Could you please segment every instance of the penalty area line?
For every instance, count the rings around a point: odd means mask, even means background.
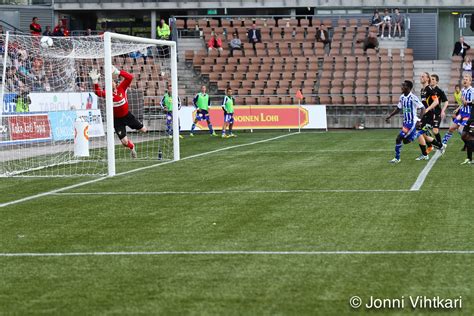
[[[412,192],[411,190],[403,189],[354,189],[323,189],[307,190],[301,189],[303,190],[233,190],[211,191],[153,191],[145,192],[141,191],[137,192],[75,192],[53,193],[56,195],[65,195],[69,196],[80,195],[151,195],[199,195],[206,194],[204,195],[233,194],[259,194],[288,193],[294,194],[295,193],[365,193],[402,192]]]
[[[440,151],[436,151],[432,159],[429,160],[429,161],[420,173],[417,178],[415,182],[412,186],[410,190],[413,191],[419,191],[423,184],[426,178],[436,162],[439,158],[441,155]]]
[[[66,257],[89,256],[149,256],[172,255],[257,255],[307,255],[311,256],[324,255],[440,255],[448,254],[453,255],[470,255],[474,254],[474,250],[413,250],[411,251],[156,251],[134,252],[73,252],[51,253],[0,253],[0,257]]]
[[[295,132],[293,133],[287,134],[248,143],[225,147],[219,149],[206,152],[189,156],[183,158],[178,161],[171,161],[163,162],[144,167],[134,169],[124,172],[115,174],[116,176],[120,176],[129,174],[153,168],[162,166],[181,161],[200,157],[227,150],[241,147],[248,146],[271,141],[290,136],[300,134],[300,132]],[[102,181],[110,177],[101,177],[99,178],[87,181],[72,185],[42,193],[15,200],[9,202],[1,203],[0,208],[29,201],[43,197],[53,195],[58,193],[90,184]]]

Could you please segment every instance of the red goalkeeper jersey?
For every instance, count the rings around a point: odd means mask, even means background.
[[[127,96],[127,90],[131,83],[133,79],[133,75],[123,70],[120,71],[120,76],[124,78],[121,83],[117,86],[116,91],[113,95],[113,102],[114,118],[120,118],[125,116],[129,113],[129,108]],[[106,95],[106,91],[102,90],[98,83],[94,85],[95,93],[100,97],[104,97],[104,99]]]

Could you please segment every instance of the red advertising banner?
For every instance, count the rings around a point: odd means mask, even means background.
[[[302,107],[294,106],[240,106],[235,107],[234,120],[234,129],[248,129],[252,128],[259,129],[265,129],[294,128],[303,127],[307,125],[309,121],[309,117],[308,110]],[[216,129],[223,124],[223,110],[220,108],[211,108],[209,112],[212,123]],[[197,126],[201,129],[207,130],[207,125],[206,121],[198,121]],[[193,121],[197,112],[193,111]]]
[[[12,141],[25,140],[45,140],[51,138],[51,127],[48,118],[48,114],[39,114],[37,115],[17,115],[8,117],[8,122],[10,133],[10,138]]]

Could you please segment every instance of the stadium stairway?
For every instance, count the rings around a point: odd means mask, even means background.
[[[413,80],[414,84],[414,91],[418,96],[421,89],[420,79],[420,75],[422,72],[435,73],[439,75],[440,79],[439,86],[446,92],[452,92],[454,88],[449,86],[451,74],[451,60],[424,60],[422,61],[414,61],[414,76]]]
[[[191,97],[199,91],[201,84],[206,84],[199,75],[194,72],[192,64],[186,64],[185,51],[195,50],[193,51],[198,52],[204,48],[202,39],[190,38],[181,38],[178,42],[178,63],[177,67],[178,71],[178,80],[180,88],[184,90],[185,94],[183,99],[183,95],[181,98],[184,105],[189,105],[192,100]],[[213,91],[209,92],[213,94]],[[185,97],[188,97],[186,101]]]
[[[387,38],[381,39],[379,36],[379,48],[392,49],[394,48],[404,50],[402,49],[407,48],[407,43],[405,39],[406,38],[397,38],[399,37],[389,39]]]

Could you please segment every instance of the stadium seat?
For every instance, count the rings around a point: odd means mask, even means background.
[[[380,104],[379,99],[378,91],[376,87],[369,86],[367,90],[368,104],[371,105],[376,105]]]
[[[391,103],[391,99],[390,90],[388,86],[384,86],[379,89],[380,94],[380,104],[386,105],[384,104],[389,104]]]
[[[311,22],[307,19],[303,18],[299,20],[300,24],[300,27],[304,28],[308,28],[310,23]]]
[[[277,96],[272,96],[268,98],[268,104],[273,105],[280,105],[281,103],[281,98]]]
[[[189,30],[193,30],[200,27],[199,26],[199,25],[197,20],[195,19],[190,19],[188,18],[186,22],[187,29]]]
[[[339,105],[343,104],[342,89],[341,87],[332,87],[330,91],[331,98],[332,102],[332,104],[336,104]]]
[[[367,104],[367,100],[366,89],[365,87],[356,87],[355,92],[355,100],[356,104],[360,105],[364,105]]]
[[[263,89],[263,95],[268,96],[270,96],[276,94],[276,87],[274,88],[267,88],[269,87]]]
[[[342,93],[343,93],[344,103],[345,104],[355,104],[355,98],[354,96],[352,87],[350,87],[346,86],[345,88],[344,86]]]
[[[349,19],[349,25],[352,27],[357,27],[358,25],[358,19],[356,18],[353,18]]]

